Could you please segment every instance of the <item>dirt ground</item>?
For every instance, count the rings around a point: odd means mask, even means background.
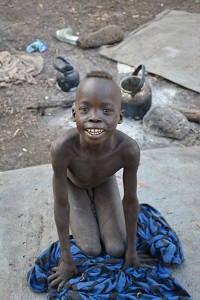
[[[0,51],[8,51],[12,54],[23,54],[27,46],[38,38],[48,46],[48,50],[41,54],[45,63],[43,71],[36,78],[38,83],[33,85],[25,83],[0,89],[0,106],[1,149],[0,170],[2,171],[49,163],[50,162],[49,151],[51,143],[58,135],[70,125],[70,117],[62,124],[52,122],[52,116],[59,113],[63,114],[63,108],[47,109],[44,117],[32,110],[28,110],[27,106],[41,102],[57,100],[62,100],[75,97],[75,93],[64,93],[56,88],[56,76],[57,72],[53,67],[52,62],[59,54],[68,59],[79,72],[82,79],[88,71],[95,69],[104,69],[113,74],[114,78],[118,80],[117,63],[100,56],[97,49],[82,50],[78,47],[58,41],[55,37],[56,30],[67,27],[72,27],[75,35],[79,35],[97,30],[109,24],[116,24],[120,26],[126,35],[138,27],[154,18],[157,14],[166,9],[173,9],[182,10],[194,13],[200,13],[200,0],[155,0],[151,1],[129,0],[106,0],[102,1],[92,0],[73,1],[35,0],[0,0]],[[199,134],[194,134],[184,141],[176,142],[176,146],[187,146],[200,145]],[[180,94],[186,99],[199,99],[199,94],[177,87]],[[170,146],[172,143],[163,143],[161,138],[161,142],[151,143],[146,142],[140,145],[142,149]],[[161,86],[167,84],[161,77],[159,81]]]

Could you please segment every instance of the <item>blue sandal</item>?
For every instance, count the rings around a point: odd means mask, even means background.
[[[31,44],[27,46],[26,51],[27,52],[31,53],[32,52],[38,51],[40,52],[44,52],[47,48],[47,46],[38,39],[37,38],[36,42],[32,43]]]

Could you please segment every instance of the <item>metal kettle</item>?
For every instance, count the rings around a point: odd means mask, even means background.
[[[58,56],[55,60],[53,64],[54,68],[58,71],[62,73],[57,75],[57,81],[58,85],[64,92],[68,92],[73,88],[77,87],[80,82],[80,79],[79,72],[75,70],[73,66],[61,56]],[[58,61],[61,61],[63,65],[62,67],[59,67],[57,64]]]
[[[142,119],[147,112],[150,108],[152,103],[152,93],[151,88],[145,81],[145,66],[140,64],[132,74],[133,75],[125,77],[121,80],[120,85],[122,96],[122,108],[124,112],[125,117],[131,117],[137,120]],[[138,74],[141,69],[143,75],[139,76]]]

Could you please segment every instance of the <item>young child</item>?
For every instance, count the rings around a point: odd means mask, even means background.
[[[112,256],[119,257],[125,254],[124,270],[130,266],[137,267],[141,266],[151,268],[148,264],[141,263],[146,259],[140,257],[136,251],[136,239],[137,221],[139,210],[139,205],[136,192],[137,186],[137,172],[140,156],[140,151],[136,141],[116,129],[117,125],[123,122],[123,114],[121,107],[121,91],[117,84],[107,72],[95,71],[88,74],[78,87],[73,116],[76,123],[76,128],[69,130],[54,142],[51,149],[51,156],[54,175],[53,176],[54,208],[56,225],[60,242],[62,260],[59,266],[52,269],[55,273],[49,277],[50,287],[58,286],[59,292],[67,281],[77,274],[76,266],[70,251],[69,230],[69,225],[77,245],[85,254],[97,256],[101,251],[101,243],[105,247],[105,251]],[[115,176],[116,172],[123,167],[124,197],[121,201]]]

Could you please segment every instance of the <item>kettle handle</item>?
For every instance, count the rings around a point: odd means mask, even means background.
[[[140,70],[142,70],[142,76],[140,81],[138,85],[134,90],[134,94],[138,93],[141,89],[143,86],[145,82],[145,66],[143,65],[139,65],[134,71],[132,74],[133,76],[137,76]]]
[[[59,56],[54,60],[53,64],[54,68],[58,71],[64,74],[66,73],[66,70],[63,68],[59,68],[56,63],[56,60],[60,60],[66,65],[70,65],[70,63],[63,58],[64,57]]]

